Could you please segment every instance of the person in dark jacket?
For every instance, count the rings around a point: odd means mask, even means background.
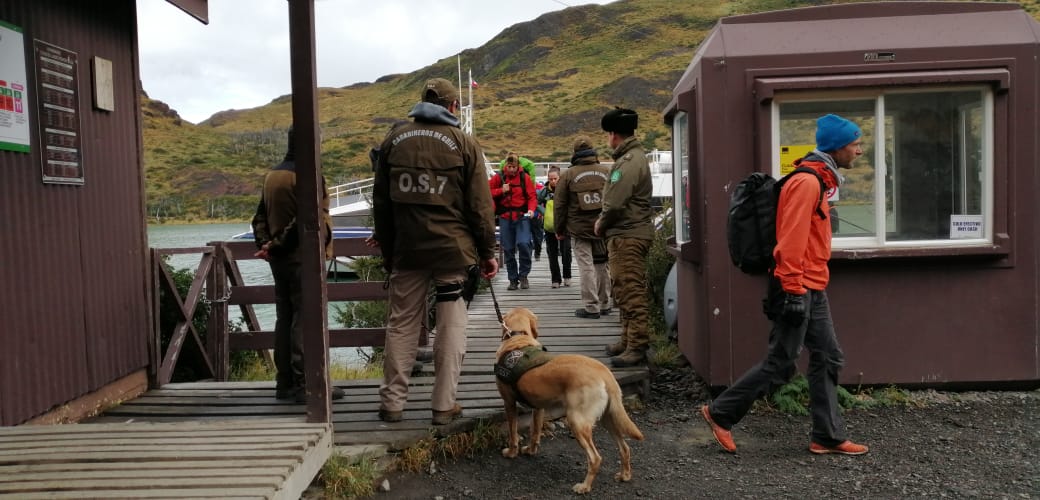
[[[608,179],[609,169],[600,163],[591,139],[585,136],[578,136],[574,142],[570,167],[563,172],[556,186],[554,208],[556,233],[569,239],[579,272],[583,307],[575,311],[575,315],[580,318],[597,319],[610,313],[610,280],[607,268],[607,254],[605,241],[594,233],[594,225],[601,212],[603,189]],[[622,350],[611,355],[621,354]]]
[[[274,357],[276,371],[276,399],[293,399],[299,402],[305,402],[303,335],[299,319],[302,297],[301,257],[299,250],[299,236],[296,222],[297,206],[295,192],[296,180],[293,131],[291,127],[288,132],[288,149],[283,161],[271,169],[265,176],[262,195],[252,222],[254,239],[258,249],[254,256],[268,261],[274,278],[276,314]],[[332,259],[332,233],[328,194],[323,177],[321,206],[326,260]],[[333,387],[331,393],[332,400],[344,397],[342,389]]]
[[[796,371],[796,363],[803,345],[810,351],[808,378],[812,426],[809,451],[815,454],[861,455],[869,451],[867,446],[850,441],[841,414],[837,393],[838,374],[844,363],[844,355],[838,343],[825,290],[829,280],[828,262],[831,255],[832,226],[827,216],[827,193],[823,193],[817,176],[806,174],[790,176],[781,189],[777,209],[775,261],[766,312],[773,322],[766,358],[748,371],[710,404],[702,407],[701,412],[720,447],[731,453],[737,450],[730,431],[749,411],[754,401],[765,395],[772,387],[787,383]],[[822,179],[829,193],[843,182],[839,168],[851,168],[853,161],[862,154],[860,128],[852,122],[836,115],[830,114],[817,119],[816,149],[804,158],[795,162],[795,166],[812,168]]]
[[[572,275],[571,271],[572,257],[570,241],[565,234],[558,236],[554,226],[543,226],[545,237],[547,255],[549,259],[551,279],[551,287],[570,286]],[[555,205],[555,190],[560,177],[560,169],[556,166],[552,166],[548,169],[546,185],[538,192],[538,199],[539,211],[543,214],[542,219],[543,223],[551,217],[554,219],[554,214],[545,215],[547,208]]]
[[[385,422],[401,421],[408,394],[408,382],[417,353],[422,321],[426,313],[427,293],[432,283],[436,291],[436,332],[433,350],[435,377],[431,398],[432,422],[436,425],[448,424],[463,412],[456,399],[459,377],[466,350],[467,309],[463,295],[467,285],[480,278],[472,272],[478,265],[483,277],[492,278],[497,271],[494,217],[482,153],[476,140],[462,131],[454,114],[460,108],[455,87],[446,79],[437,78],[427,81],[421,92],[421,100],[408,115],[414,120],[391,128],[379,149],[373,191],[374,233],[368,243],[381,249],[385,266],[389,271],[389,305],[384,356],[384,378],[379,390],[381,403],[378,415]]]

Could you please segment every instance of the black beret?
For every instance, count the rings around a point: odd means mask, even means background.
[[[615,109],[608,112],[604,115],[601,121],[602,130],[609,132],[624,133],[631,134],[638,126],[638,114],[633,110],[615,107]]]

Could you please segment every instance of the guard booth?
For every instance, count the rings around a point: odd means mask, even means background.
[[[822,6],[724,18],[708,33],[675,89],[664,116],[673,133],[676,240],[672,250],[677,259],[679,348],[711,386],[727,386],[764,356],[770,324],[760,310],[767,278],[742,274],[730,261],[725,230],[730,193],[738,182],[756,170],[779,177],[814,146],[815,118],[833,112],[861,125],[864,151],[831,201],[836,211],[829,295],[837,333],[847,358],[840,383],[964,386],[1038,386],[1040,331],[1038,268],[1038,111],[1038,66],[1040,26],[1020,5],[1003,3],[887,2]]]

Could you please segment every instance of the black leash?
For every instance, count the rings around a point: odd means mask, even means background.
[[[499,304],[493,288],[493,284],[491,279],[488,279],[488,287],[492,295],[493,303],[498,319],[499,323],[504,325],[503,320],[503,316],[501,312]]]

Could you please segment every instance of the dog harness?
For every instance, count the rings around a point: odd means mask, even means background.
[[[503,354],[494,366],[495,377],[512,387],[518,401],[526,406],[531,406],[523,397],[516,385],[519,380],[527,371],[542,365],[551,360],[553,356],[547,352],[543,346],[529,346],[510,351]]]

